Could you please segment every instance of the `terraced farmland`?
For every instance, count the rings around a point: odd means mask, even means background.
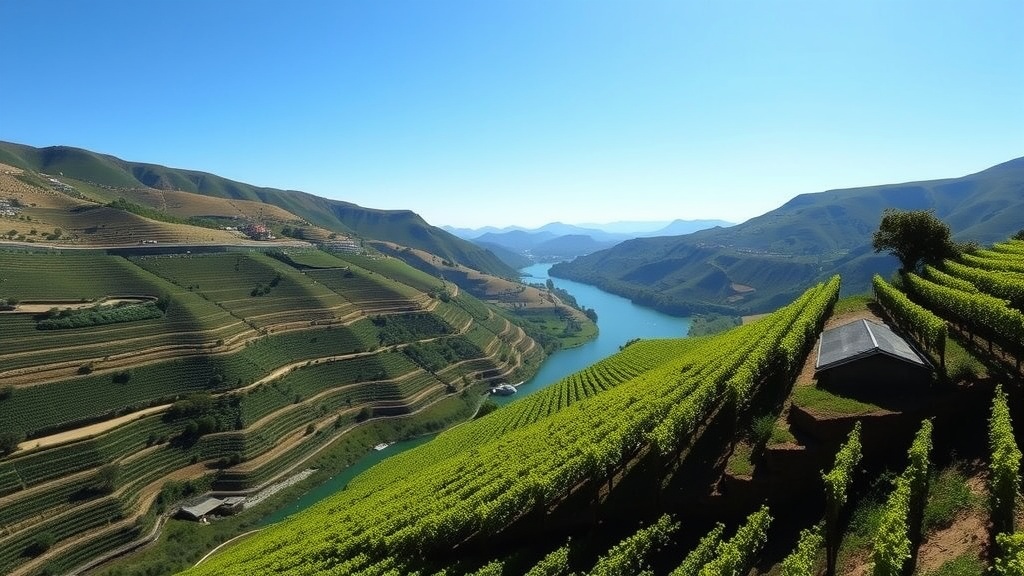
[[[159,318],[56,330],[39,330],[39,313],[5,312],[0,315],[0,435],[20,440],[19,449],[0,458],[0,571],[29,574],[58,567],[62,570],[140,535],[138,522],[167,479],[205,478],[210,487],[245,492],[287,474],[354,427],[370,419],[410,415],[452,395],[485,390],[489,379],[506,378],[527,360],[535,364],[542,352],[524,332],[467,295],[455,295],[446,302],[394,278],[422,278],[391,261],[391,278],[326,254],[310,254],[291,262],[254,251],[123,258],[98,252],[69,253],[0,251],[0,297],[26,304],[92,301],[128,295],[159,299],[164,311]],[[124,424],[108,428],[102,423],[127,414]],[[61,542],[51,548],[38,544],[53,536]],[[340,265],[336,268],[310,268],[312,263]]]
[[[339,320],[354,311],[350,302],[298,271],[261,253],[242,254],[225,254],[155,256],[133,258],[132,262],[178,286],[195,292],[256,328],[268,328],[295,323],[328,322]]]

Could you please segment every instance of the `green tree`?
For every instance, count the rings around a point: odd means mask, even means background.
[[[1021,229],[1012,236],[1013,239],[1018,240],[1024,240],[1024,229]]]
[[[99,469],[93,482],[93,488],[104,493],[112,493],[116,488],[120,473],[120,466],[116,463],[111,463],[103,466]]]
[[[873,235],[872,244],[875,252],[886,251],[897,257],[901,263],[901,270],[905,272],[914,271],[923,263],[938,264],[943,259],[956,254],[955,245],[952,241],[949,227],[934,215],[933,210],[923,210],[905,211],[894,209],[885,209],[879,228]]]
[[[14,452],[17,448],[18,444],[22,441],[23,437],[19,433],[12,431],[2,431],[0,434],[0,455]]]

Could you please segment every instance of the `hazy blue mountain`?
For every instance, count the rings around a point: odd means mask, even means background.
[[[524,254],[520,251],[513,250],[499,244],[487,242],[482,242],[478,240],[473,240],[473,242],[482,248],[487,249],[500,259],[505,264],[512,268],[519,269],[527,266],[533,263],[532,259]]]
[[[530,254],[535,260],[550,261],[557,261],[570,259],[614,246],[618,242],[614,240],[598,241],[588,235],[580,234],[561,235],[535,246],[530,250]]]
[[[677,219],[660,228],[649,233],[639,233],[634,237],[673,236],[687,234],[716,227],[729,227],[735,225],[733,223],[721,220],[687,220]]]
[[[604,225],[598,224],[583,226],[554,222],[535,229],[524,229],[516,226],[498,230],[489,227],[474,230],[449,228],[480,246],[492,249],[497,246],[526,256],[534,260],[553,261],[570,259],[610,247],[625,240],[640,237],[675,235],[717,226],[727,226],[732,224],[721,220],[677,220],[670,222],[621,222]],[[613,232],[602,227],[620,230],[636,229],[626,232]],[[478,235],[478,231],[486,231]],[[503,258],[507,263],[511,260]]]
[[[811,284],[837,272],[843,275],[844,293],[866,292],[873,273],[891,274],[897,266],[894,257],[873,252],[869,242],[885,208],[931,209],[951,227],[957,240],[973,240],[984,243],[1002,240],[1024,227],[1024,158],[1013,160],[978,173],[958,178],[867,187],[798,195],[779,208],[732,227],[707,229],[687,235],[633,239],[552,268],[553,275],[586,282],[666,311],[683,314],[704,310],[758,312],[772,309],[788,301]]]
[[[521,253],[530,250],[534,247],[542,243],[556,238],[558,235],[551,232],[543,231],[535,232],[520,230],[515,230],[500,233],[488,232],[471,240],[478,245],[491,244],[502,246],[510,250]]]
[[[671,224],[672,222],[668,220],[660,221],[618,221],[606,223],[579,223],[578,226],[585,228],[601,230],[608,233],[629,235],[635,237],[645,233],[651,233],[662,229]]]

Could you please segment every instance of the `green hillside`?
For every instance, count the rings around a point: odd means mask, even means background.
[[[320,250],[187,252],[121,256],[102,251],[0,248],[0,518],[0,572],[21,574],[64,573],[97,555],[141,537],[184,491],[209,489],[250,494],[307,468],[323,470],[310,483],[320,482],[370,450],[375,443],[435,431],[472,416],[490,385],[529,378],[545,354],[528,332],[532,327],[392,258],[347,255],[345,260]]]
[[[874,273],[890,274],[897,266],[890,256],[872,253],[869,240],[885,208],[931,209],[951,227],[956,240],[992,243],[1024,228],[1024,157],[960,178],[831,191],[797,196],[777,209],[735,226],[707,230],[683,236],[636,239],[552,268],[551,274],[592,284],[668,312],[681,314],[720,310],[748,313],[770,310],[790,300],[805,287],[837,271],[844,276],[844,288],[852,294],[866,290]]]
[[[341,201],[328,199],[298,191],[260,187],[234,181],[204,172],[169,168],[160,165],[131,162],[81,149],[63,146],[40,148],[0,141],[0,163],[48,174],[63,174],[67,177],[105,186],[129,188],[142,186],[165,190],[178,190],[211,196],[264,202],[283,208],[321,227],[343,233],[351,233],[368,238],[389,241],[424,250],[445,258],[497,276],[515,278],[515,271],[490,252],[427,223],[418,214],[405,210],[376,210]]]
[[[928,279],[907,273],[895,288],[876,275],[873,295],[838,300],[839,277],[809,289],[796,300],[761,319],[712,337],[639,342],[537,393],[375,466],[314,507],[251,535],[184,572],[188,574],[516,575],[560,574],[679,576],[869,574],[1015,574],[1001,569],[1024,561],[1020,513],[1020,452],[1014,430],[1019,430],[1024,334],[1021,265],[1024,243],[1017,239],[954,257],[924,271]],[[876,377],[901,379],[882,386],[828,379],[807,362],[821,330],[884,320],[919,349],[935,368],[920,374],[917,383],[879,372]]]

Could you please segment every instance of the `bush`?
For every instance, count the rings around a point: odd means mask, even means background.
[[[749,437],[752,444],[759,447],[765,446],[771,437],[775,427],[776,416],[769,413],[755,418],[751,424],[750,435]]]
[[[951,383],[956,383],[976,380],[984,371],[984,366],[976,359],[968,353],[964,352],[960,354],[947,355],[946,368],[947,377]]]
[[[50,549],[55,544],[56,540],[55,536],[50,532],[44,532],[37,535],[26,550],[27,554],[33,557],[38,556]]]
[[[163,310],[153,303],[147,303],[140,305],[108,306],[102,305],[76,310],[59,310],[53,307],[44,317],[37,322],[37,329],[44,330],[70,329],[159,318],[163,316]]]
[[[497,403],[490,399],[488,399],[481,405],[477,413],[476,418],[482,417],[498,409],[499,407]]]
[[[120,473],[120,469],[119,465],[115,463],[111,463],[103,466],[99,469],[94,479],[92,487],[97,491],[105,493],[112,493],[116,488]]]
[[[932,483],[931,492],[924,512],[923,527],[924,532],[949,527],[959,512],[968,508],[974,503],[974,497],[967,483],[967,476],[959,465],[953,465],[939,473]]]
[[[13,391],[14,389],[12,385],[4,385],[0,387],[0,400],[3,400],[9,398],[13,395]]]
[[[23,440],[23,436],[19,433],[14,431],[2,431],[0,434],[0,454],[8,454],[14,452],[17,448],[18,444]]]

